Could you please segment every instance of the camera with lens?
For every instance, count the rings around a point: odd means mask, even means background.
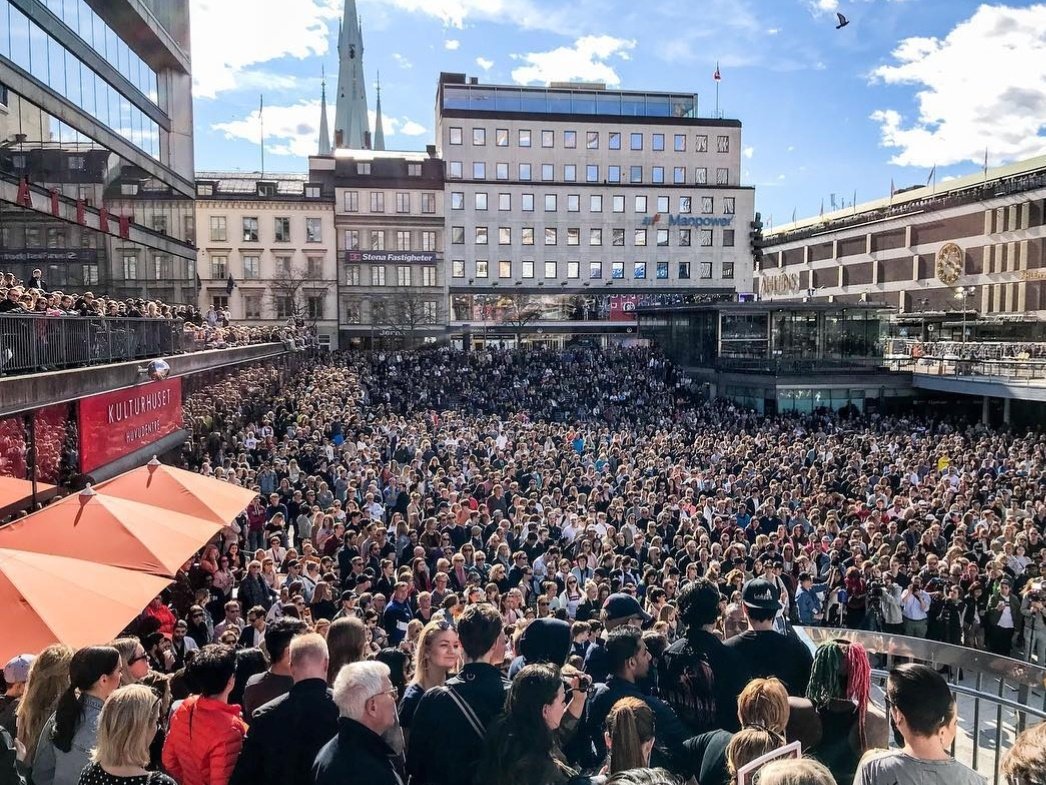
[[[870,583],[869,590],[869,597],[874,600],[882,599],[884,588],[882,583],[878,581]]]

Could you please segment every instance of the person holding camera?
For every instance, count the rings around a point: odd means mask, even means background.
[[[1046,667],[1046,608],[1043,601],[1044,597],[1041,583],[1037,582],[1029,584],[1024,596],[1021,606],[1021,613],[1025,620],[1024,633],[1026,645],[1025,657],[1030,662],[1034,661],[1041,667]]]
[[[926,638],[928,629],[928,615],[931,603],[930,595],[923,588],[923,582],[921,577],[916,576],[912,580],[911,584],[901,595],[904,634],[911,637]]]
[[[998,587],[989,600],[987,616],[988,628],[986,637],[989,651],[1005,656],[1010,656],[1013,646],[1014,635],[1019,635],[1023,627],[1024,619],[1021,613],[1021,602],[1013,593],[1010,579],[1006,577],[1000,580]]]

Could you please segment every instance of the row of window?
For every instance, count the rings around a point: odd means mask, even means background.
[[[298,307],[293,295],[276,294],[272,296],[272,301],[275,318],[282,319],[293,317],[306,317],[312,319],[325,319],[325,296],[321,294],[306,295],[302,303],[303,307]],[[244,319],[263,319],[263,295],[259,293],[246,293],[241,296],[244,312]],[[216,309],[224,310],[229,308],[229,295],[212,295],[211,302]]]
[[[423,266],[399,265],[392,268],[392,275],[388,277],[386,265],[371,265],[369,270],[369,286],[387,286],[389,281],[393,281],[394,285],[404,287],[414,286],[433,287],[438,286],[437,268],[433,266]],[[361,265],[351,264],[346,267],[345,286],[362,286],[364,278]]]
[[[640,165],[627,166],[609,165],[605,171],[605,183],[644,183],[644,167]],[[601,167],[596,164],[588,164],[584,167],[585,183],[601,183]],[[464,167],[461,161],[447,161],[447,179],[464,179]],[[488,180],[488,166],[484,161],[472,162],[471,180]],[[541,182],[556,182],[555,164],[542,162],[539,166]],[[578,166],[574,164],[562,164],[561,182],[578,182]],[[534,180],[534,165],[527,163],[518,163],[517,180],[525,182]],[[499,162],[494,164],[494,180],[508,181],[510,177],[510,167],[508,163]],[[666,184],[666,171],[664,166],[651,166],[650,171],[650,182],[654,184]],[[678,185],[687,184],[687,167],[677,165],[672,172],[672,183]],[[715,171],[715,185],[730,185],[729,167],[718,167]],[[695,167],[693,185],[708,185],[708,167]]]
[[[678,261],[676,265],[676,280],[687,280],[693,277],[692,273],[696,265],[698,279],[713,279],[713,262]],[[510,279],[514,277],[513,261],[508,260],[497,261],[497,278]],[[614,261],[609,263],[610,279],[620,280],[626,277],[626,261]],[[476,260],[475,265],[475,279],[490,279],[491,268],[489,260]],[[655,280],[670,280],[670,263],[666,261],[654,262]],[[590,261],[588,268],[588,279],[603,279],[605,265],[604,261]],[[554,280],[559,278],[559,261],[544,261],[544,280]],[[632,279],[641,280],[647,278],[647,262],[636,261],[631,264]],[[566,279],[577,279],[581,277],[582,263],[578,261],[566,261]],[[466,278],[466,264],[464,260],[452,260],[451,278],[460,279]],[[526,260],[521,262],[520,275],[522,279],[535,279],[535,261]],[[731,280],[734,276],[734,262],[724,261],[721,265],[721,278]]]
[[[423,173],[422,164],[407,162],[407,173],[408,177],[421,177]],[[372,166],[371,162],[359,161],[356,164],[356,173],[359,175],[372,175]]]
[[[625,247],[627,230],[623,228],[611,228],[608,233],[601,227],[588,229],[588,246],[603,246],[605,238],[609,237],[609,246]],[[695,230],[698,247],[713,247],[714,233],[713,229],[701,229],[679,228],[677,232],[677,246],[682,247],[692,247]],[[632,230],[632,247],[648,247],[648,231],[653,231],[656,247],[668,247],[670,243],[670,229],[654,229],[638,228]],[[473,244],[490,245],[490,228],[478,225],[474,229]],[[566,246],[581,246],[582,230],[577,227],[568,227],[565,231]],[[521,246],[535,246],[535,231],[533,227],[522,227],[518,233]],[[502,246],[513,245],[512,227],[497,227],[497,244]],[[545,227],[544,232],[544,246],[555,246],[559,244],[560,230],[556,227]],[[460,245],[466,242],[465,227],[455,226],[451,228],[451,244]],[[734,247],[735,230],[723,229],[721,247]]]
[[[394,196],[395,200],[395,214],[411,214],[412,192],[396,192]],[[381,191],[374,191],[369,193],[369,213],[386,213],[386,194]],[[345,191],[343,195],[343,208],[345,212],[360,212],[360,196],[359,191]],[[425,214],[434,214],[436,210],[436,194],[432,192],[423,192],[419,193],[420,201],[420,213]]]
[[[388,311],[390,307],[394,308],[396,304],[388,304],[378,301],[373,301],[369,303],[372,321],[379,322],[386,320],[397,322],[406,325],[415,325],[434,324],[438,322],[440,309],[438,300],[423,300],[417,304],[417,311],[413,303],[399,303],[399,313]],[[356,301],[345,301],[344,306],[346,324],[363,324],[363,303]]]
[[[364,230],[351,229],[345,230],[344,239],[344,247],[348,250],[362,250],[361,237],[365,235],[368,240],[367,250],[423,251],[436,252],[440,250],[438,240],[438,232],[428,230],[415,233],[408,230]],[[388,247],[386,243],[387,236],[392,240],[392,246]],[[414,245],[419,238],[421,245]]]
[[[626,136],[629,151],[642,151],[647,143],[652,151],[661,152],[666,150],[666,134],[659,132],[649,134],[649,143],[645,142],[647,134],[640,132],[623,133],[618,131],[587,130],[585,134],[585,149],[593,150],[600,149],[601,141],[605,133],[606,149],[621,150]],[[516,145],[520,148],[531,148],[535,139],[531,129],[518,129],[516,133]],[[496,128],[493,137],[495,147],[510,147],[512,135],[508,129]],[[472,146],[486,146],[488,134],[485,127],[472,127],[471,132]],[[563,130],[561,144],[565,149],[576,149],[578,145],[577,130]],[[450,145],[463,145],[465,136],[463,127],[451,126],[448,131],[448,141]],[[672,139],[672,151],[677,152],[687,152],[688,133],[675,133]],[[556,144],[556,132],[552,130],[542,130],[539,135],[541,148],[554,148]],[[701,153],[708,152],[708,134],[696,134],[692,146],[692,152]],[[716,153],[730,153],[730,137],[726,135],[716,135]]]
[[[246,242],[260,242],[259,217],[242,217],[241,222],[241,241]],[[228,242],[227,216],[210,216],[210,242]],[[275,217],[273,225],[273,242],[291,242],[291,217]],[[317,217],[305,217],[305,241],[309,243],[319,243],[323,241],[322,219]]]
[[[647,214],[650,203],[649,197],[645,195],[635,195],[633,201],[633,213],[641,215]],[[611,213],[625,213],[626,195],[613,195],[608,199]],[[478,210],[489,210],[489,199],[488,192],[474,192],[473,197],[473,209]],[[588,213],[602,213],[605,199],[603,194],[590,194]],[[671,197],[663,195],[654,198],[655,213],[671,213]],[[567,212],[580,212],[582,200],[581,194],[566,194],[565,200]],[[524,212],[535,211],[535,194],[523,192],[520,196],[520,209]],[[559,193],[544,194],[544,212],[554,212],[559,208]],[[465,192],[450,192],[450,206],[452,210],[465,210]],[[701,196],[699,201],[701,214],[715,214],[715,198],[711,196]],[[497,211],[508,211],[512,209],[512,193],[498,193],[497,198]],[[694,200],[689,196],[680,196],[677,203],[678,213],[691,214]],[[723,215],[734,215],[736,208],[735,197],[723,197],[721,202]]]
[[[320,257],[307,257],[305,267],[301,269],[295,269],[292,257],[288,256],[276,256],[274,260],[273,277],[290,279],[298,277],[298,273],[304,273],[304,277],[310,280],[321,280],[325,278],[324,271],[324,259]],[[254,255],[242,255],[242,279],[262,279],[262,261],[260,256]],[[216,280],[225,279],[232,271],[226,255],[216,254],[210,254],[211,272],[210,278]]]

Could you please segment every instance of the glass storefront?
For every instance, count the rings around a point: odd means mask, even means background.
[[[451,294],[451,317],[453,321],[478,322],[493,325],[523,326],[532,322],[589,321],[634,322],[636,308],[655,305],[670,306],[713,302],[726,296],[717,294],[651,294],[617,295],[555,294],[547,295],[506,293],[502,294]]]

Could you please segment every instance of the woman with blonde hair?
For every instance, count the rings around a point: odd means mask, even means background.
[[[26,749],[25,761],[33,761],[42,728],[54,711],[59,698],[70,685],[69,666],[74,650],[65,644],[54,644],[44,649],[34,660],[30,668],[25,689],[17,710],[17,737]]]
[[[784,745],[785,741],[782,735],[761,727],[752,726],[744,728],[732,737],[728,746],[726,754],[730,785],[737,785],[737,771],[754,760]]]
[[[634,697],[626,697],[616,701],[607,717],[604,738],[609,754],[607,762],[601,773],[608,776],[627,770],[648,767],[655,739],[654,715],[652,709],[643,701]]]
[[[140,682],[149,672],[149,661],[148,656],[140,640],[135,637],[126,637],[114,640],[110,645],[120,653],[122,665],[121,680],[121,687]]]
[[[424,693],[428,690],[444,684],[450,672],[460,666],[460,646],[457,632],[453,624],[443,617],[428,623],[420,633],[414,653],[414,675],[404,694],[399,706],[399,722],[405,732],[409,730],[414,713]]]
[[[77,785],[174,785],[174,780],[162,773],[148,771],[150,760],[150,745],[155,735],[161,709],[161,702],[150,687],[138,684],[121,687],[113,692],[102,707],[98,724],[97,742],[89,762],[80,775]]]
[[[806,758],[794,759],[772,761],[759,769],[759,785],[837,785],[836,781],[829,770],[821,763],[815,760]]]

